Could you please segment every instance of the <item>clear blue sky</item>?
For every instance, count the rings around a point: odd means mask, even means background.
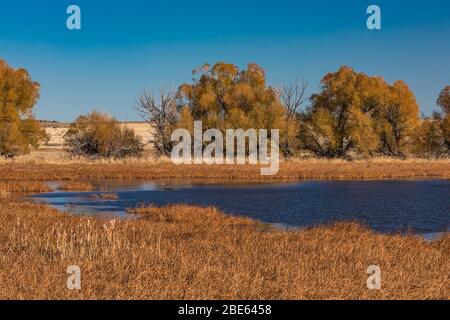
[[[409,1],[403,0],[336,0],[332,1],[270,0],[194,0],[190,1],[98,0],[0,0],[0,57],[14,67],[23,67],[29,70],[33,79],[41,84],[41,97],[36,110],[37,118],[71,121],[78,115],[94,109],[112,114],[121,120],[134,120],[139,119],[133,108],[135,98],[144,88],[165,87],[176,87],[183,82],[190,81],[192,69],[206,62],[227,61],[244,68],[248,62],[256,62],[266,69],[269,84],[278,85],[291,82],[297,77],[303,77],[310,82],[309,94],[317,91],[323,75],[343,65],[349,65],[360,71],[385,77],[389,81],[400,79],[406,81],[414,92],[423,112],[428,115],[435,107],[435,102],[440,90],[450,83],[450,0]],[[66,27],[66,7],[71,4],[80,5],[82,12],[82,31],[68,31]],[[382,31],[369,31],[366,27],[366,7],[371,4],[378,4],[382,10]]]

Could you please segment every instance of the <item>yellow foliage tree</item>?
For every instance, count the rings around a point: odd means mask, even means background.
[[[393,85],[389,87],[387,94],[386,92],[387,101],[379,105],[376,119],[381,139],[381,150],[385,155],[403,156],[411,144],[412,138],[419,124],[419,109],[415,97],[406,84],[402,81],[396,81]]]
[[[32,81],[27,71],[23,69],[13,69],[4,61],[0,59],[0,154],[6,158],[29,152],[31,147],[37,147],[41,141],[48,138],[42,126],[34,118],[32,112],[33,108],[39,97],[39,84]]]
[[[450,86],[446,86],[441,92],[437,101],[437,103],[442,109],[445,114],[450,114]]]
[[[265,74],[263,69],[256,64],[249,64],[246,70],[240,70],[234,65],[220,62],[211,67],[206,64],[192,73],[201,75],[191,84],[184,84],[180,86],[179,91],[184,112],[181,113],[179,125],[189,128],[188,121],[201,120],[203,124],[203,129],[217,128],[223,131],[228,128],[241,129],[279,129],[282,137],[284,132],[285,109],[279,101],[276,91],[266,84]]]
[[[380,77],[371,77],[363,73],[357,73],[352,68],[344,66],[334,73],[327,74],[321,81],[322,87],[321,92],[311,97],[311,105],[303,116],[304,120],[300,132],[300,138],[304,147],[320,155],[329,157],[344,156],[351,150],[367,155],[379,152],[391,155],[402,155],[412,132],[418,123],[418,107],[413,94],[404,82],[398,81],[391,86]]]

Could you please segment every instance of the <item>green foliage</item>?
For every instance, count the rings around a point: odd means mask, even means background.
[[[143,145],[140,138],[136,136],[134,131],[128,128],[121,128],[118,122],[113,118],[105,114],[93,112],[91,114],[79,116],[76,120],[70,127],[68,131],[64,136],[65,144],[71,154],[78,156],[84,156],[92,158],[108,158],[119,159],[131,156],[140,155],[143,151]]]
[[[0,60],[0,154],[5,157],[13,157],[17,155],[30,152],[30,148],[36,148],[40,142],[46,140],[47,136],[43,127],[34,118],[32,114],[32,110],[39,97],[39,84],[32,81],[26,70],[22,69],[14,69],[8,66],[5,61]]]

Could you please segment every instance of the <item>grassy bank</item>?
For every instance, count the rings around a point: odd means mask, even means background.
[[[170,178],[210,178],[232,180],[277,180],[282,179],[289,180],[312,179],[397,179],[420,178],[450,178],[450,160],[429,161],[425,160],[407,160],[385,159],[363,160],[355,161],[311,159],[307,160],[285,161],[281,163],[279,173],[273,176],[260,176],[260,166],[252,165],[181,165],[177,166],[167,161],[157,161],[131,160],[118,162],[96,161],[91,162],[85,161],[46,162],[20,162],[4,161],[0,162],[0,182],[12,181],[75,180],[89,178],[116,179],[144,179],[148,180]]]
[[[250,219],[226,216],[215,209],[180,206],[164,208],[142,208],[132,212],[138,218],[112,221],[90,217],[74,217],[43,205],[17,202],[11,199],[0,199],[0,298],[12,298],[103,299],[107,298],[174,299],[237,299],[296,299],[341,298],[345,299],[366,298],[370,299],[429,298],[449,299],[450,235],[431,243],[411,236],[379,235],[352,222],[297,231],[269,231]],[[371,291],[366,288],[367,266],[379,265],[382,271],[382,290]],[[66,287],[68,265],[79,265],[82,272],[82,291],[70,291]]]

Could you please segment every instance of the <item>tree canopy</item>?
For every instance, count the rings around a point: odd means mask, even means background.
[[[446,86],[441,92],[438,98],[437,103],[442,109],[445,114],[450,114],[450,86]]]
[[[34,118],[32,111],[39,98],[39,83],[32,81],[27,71],[23,69],[13,69],[4,61],[0,59],[0,155],[7,157],[13,157],[20,154],[29,152],[31,147],[37,147],[40,141],[45,140],[47,136],[42,126]]]
[[[311,105],[303,115],[304,119],[300,133],[300,138],[305,148],[309,149],[322,156],[345,156],[348,151],[354,150],[367,155],[379,152],[391,155],[402,155],[408,138],[418,123],[419,117],[419,110],[414,96],[405,83],[399,80],[390,86],[382,77],[372,77],[362,73],[355,72],[352,68],[344,66],[336,72],[327,74],[321,81],[322,88],[320,93],[310,96]]]
[[[285,115],[285,110],[279,101],[276,91],[266,84],[266,80],[264,70],[256,64],[249,64],[246,70],[240,70],[235,65],[220,62],[211,67],[206,64],[193,72],[195,76],[200,74],[200,79],[194,79],[193,84],[182,84],[179,89],[181,106],[186,109],[181,115],[181,124],[192,120],[203,120],[203,129],[214,128],[224,130],[228,128],[256,129],[263,128],[268,130],[282,128],[281,124]]]

